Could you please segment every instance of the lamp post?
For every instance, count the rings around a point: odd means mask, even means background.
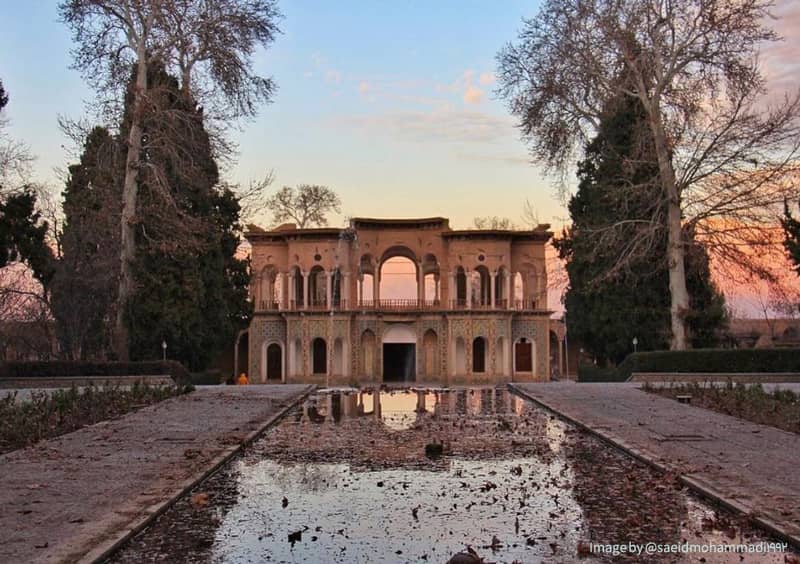
[[[633,337],[632,342],[634,349],[635,354],[637,351],[638,342],[638,338],[637,337]]]
[[[165,362],[166,358],[167,344],[165,340],[162,340],[161,346],[162,348],[162,358]]]

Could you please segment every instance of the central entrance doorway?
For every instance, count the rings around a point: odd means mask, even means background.
[[[414,382],[416,378],[416,336],[411,326],[403,324],[396,324],[389,327],[383,334],[383,381],[388,382]]]

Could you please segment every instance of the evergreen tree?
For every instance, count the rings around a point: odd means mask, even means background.
[[[784,242],[784,246],[791,260],[795,264],[794,269],[800,276],[800,221],[793,217],[789,209],[788,201],[786,202],[784,216],[781,223],[784,230],[785,237]]]
[[[203,120],[203,112],[161,67],[150,68],[147,112],[142,118],[143,167],[140,172],[140,190],[134,221],[137,259],[133,262],[134,292],[125,309],[131,360],[160,359],[162,339],[168,343],[168,357],[182,362],[193,369],[203,369],[226,347],[232,346],[236,333],[248,324],[252,311],[248,300],[249,262],[236,257],[240,234],[238,197],[230,190],[220,186],[218,171]],[[54,284],[54,303],[63,345],[76,359],[108,356],[112,341],[120,263],[119,259],[121,203],[128,131],[133,104],[129,93],[118,136],[98,126],[88,135],[80,163],[69,167],[70,174],[64,194],[65,225],[62,240],[63,255]]]
[[[573,224],[554,244],[565,261],[570,284],[565,298],[568,333],[602,364],[620,362],[632,349],[632,339],[637,338],[640,351],[668,348],[670,336],[670,297],[667,265],[663,262],[667,239],[658,173],[651,140],[640,135],[646,129],[637,125],[645,116],[640,104],[629,98],[620,98],[607,107],[597,135],[587,146],[585,159],[579,165],[579,188],[568,205]],[[687,314],[693,346],[711,346],[715,344],[715,331],[724,321],[724,300],[711,282],[706,251],[686,233],[691,253],[687,260],[692,309]],[[630,191],[619,189],[632,185],[639,187],[635,198],[629,196]],[[601,237],[613,237],[613,244],[597,245]],[[644,246],[634,249],[629,247],[631,241],[646,242]],[[625,268],[617,268],[620,256],[632,257],[624,260]],[[654,233],[648,240],[637,235],[642,232]]]
[[[204,124],[202,111],[176,81],[161,68],[153,66],[148,77],[151,92],[150,103],[155,110],[143,116],[143,141],[146,162],[153,165],[142,170],[136,218],[136,258],[132,266],[135,283],[134,293],[126,309],[131,359],[151,359],[160,356],[162,339],[168,344],[169,358],[180,360],[192,369],[205,369],[221,350],[232,345],[236,333],[248,324],[252,311],[248,300],[249,262],[236,257],[240,232],[238,199],[229,189],[220,187],[218,170]],[[129,103],[121,130],[121,137],[125,139],[131,108]],[[167,171],[153,175],[152,171]]]
[[[62,258],[58,263],[52,287],[52,307],[57,321],[62,350],[68,357],[78,360],[103,359],[110,347],[110,324],[113,319],[119,264],[120,210],[121,188],[119,181],[122,165],[119,142],[105,128],[95,127],[87,136],[79,163],[70,166],[64,194],[63,208],[65,219],[61,237]]]
[[[35,277],[46,287],[51,279],[53,272],[53,255],[46,242],[46,235],[48,228],[48,224],[41,220],[40,214],[36,209],[36,197],[32,190],[26,187],[21,191],[13,193],[0,202],[0,268],[17,261],[25,262],[32,270]]]

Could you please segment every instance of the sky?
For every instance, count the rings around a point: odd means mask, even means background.
[[[255,120],[240,124],[233,137],[239,148],[238,162],[227,172],[228,179],[245,184],[274,170],[274,188],[303,183],[327,185],[341,195],[342,215],[330,218],[338,226],[349,216],[403,217],[445,216],[457,227],[468,227],[475,216],[498,215],[519,222],[524,201],[531,200],[541,222],[559,223],[566,214],[550,182],[530,161],[504,103],[495,96],[495,56],[505,43],[514,40],[524,17],[534,15],[539,4],[534,1],[406,1],[286,1],[280,2],[282,32],[268,49],[257,52],[255,60],[257,73],[274,78],[279,87],[272,103],[261,108]],[[0,29],[0,76],[12,98],[7,110],[13,137],[27,142],[36,158],[35,177],[62,189],[57,170],[70,163],[69,142],[58,129],[58,115],[80,118],[93,94],[77,71],[70,69],[72,40],[65,26],[58,21],[57,1],[30,0],[4,9]]]
[[[523,203],[530,201],[540,222],[560,227],[568,216],[550,178],[531,162],[505,104],[495,93],[496,54],[505,44],[515,40],[524,18],[536,15],[538,0],[435,0],[353,1],[281,0],[281,32],[270,47],[255,54],[255,71],[276,81],[278,89],[271,104],[263,106],[254,120],[239,124],[232,137],[238,147],[238,160],[225,172],[227,180],[244,184],[274,172],[273,190],[302,183],[327,185],[341,195],[342,213],[331,217],[331,225],[343,225],[346,217],[449,217],[454,228],[468,228],[475,216],[500,216],[522,224]],[[72,41],[67,28],[58,21],[57,0],[4,1],[0,23],[0,76],[11,99],[5,113],[11,122],[9,134],[26,143],[36,157],[33,179],[49,184],[57,194],[64,186],[59,174],[73,159],[70,141],[58,130],[59,115],[75,119],[86,117],[85,104],[95,96],[77,70],[70,69]],[[765,51],[761,60],[772,94],[797,87],[800,74],[800,0],[778,0],[772,25],[786,39]],[[271,223],[268,215],[257,222]]]

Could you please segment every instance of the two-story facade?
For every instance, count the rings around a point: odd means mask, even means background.
[[[489,230],[452,230],[444,217],[414,219],[386,219],[354,218],[347,229],[330,228],[298,229],[291,224],[269,231],[251,227],[245,236],[250,241],[253,278],[250,290],[256,309],[247,334],[250,382],[278,383],[307,382],[323,385],[372,384],[397,381],[442,385],[548,380],[550,351],[545,245],[552,235],[546,224],[529,231]],[[414,269],[415,298],[397,299],[385,296],[383,266],[395,256],[410,259]]]

